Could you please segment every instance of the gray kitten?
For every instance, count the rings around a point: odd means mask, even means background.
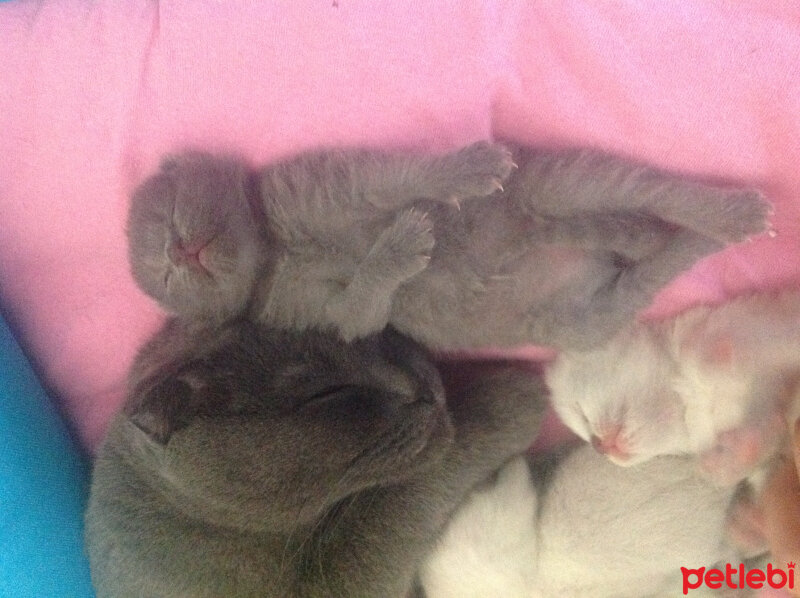
[[[86,539],[98,598],[185,597],[402,598],[411,591],[415,573],[449,516],[471,488],[528,445],[535,435],[546,404],[542,382],[528,373],[506,369],[483,375],[445,401],[440,376],[421,347],[391,330],[348,344],[326,333],[278,331],[249,322],[233,321],[218,329],[198,330],[174,319],[141,351],[131,375],[131,390],[123,413],[114,420],[96,461],[87,516]]]
[[[388,323],[432,348],[453,349],[490,345],[509,346],[531,343],[583,349],[600,345],[650,302],[658,290],[705,255],[766,230],[769,207],[757,191],[707,186],[591,150],[557,151],[517,148],[511,153],[503,146],[481,142],[445,155],[384,154],[365,150],[334,150],[306,153],[251,174],[240,161],[192,152],[171,158],[133,194],[128,226],[132,272],[142,289],[175,314],[223,319],[249,310],[251,317],[277,327],[336,329],[346,341],[380,330]]]

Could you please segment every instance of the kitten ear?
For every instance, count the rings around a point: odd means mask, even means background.
[[[166,445],[178,425],[178,417],[181,407],[186,405],[193,391],[191,385],[181,377],[170,376],[151,387],[140,396],[139,400],[127,405],[124,411],[131,422],[157,444]]]
[[[722,334],[711,339],[705,343],[703,358],[709,363],[715,365],[727,365],[731,363],[733,359],[734,349],[733,341],[730,335],[726,334]]]
[[[179,156],[175,155],[168,155],[163,157],[160,164],[160,170],[165,173],[170,173],[179,168],[180,166],[180,160]]]
[[[685,339],[682,344],[681,349],[685,351],[687,350],[699,356],[701,360],[707,364],[715,366],[724,366],[732,363],[734,356],[734,342],[731,333],[721,332],[708,337],[703,335],[703,330],[699,329],[691,332]]]

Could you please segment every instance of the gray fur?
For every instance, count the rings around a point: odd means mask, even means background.
[[[244,296],[251,297],[249,312],[254,319],[279,327],[336,329],[345,340],[369,335],[388,324],[437,350],[493,345],[508,346],[532,343],[582,349],[600,345],[649,304],[656,292],[702,257],[767,229],[768,205],[757,191],[706,185],[591,150],[557,151],[516,148],[510,153],[504,146],[481,142],[445,155],[386,154],[364,150],[332,150],[307,153],[266,167],[249,179],[239,162],[195,152],[175,157],[134,194],[128,226],[132,270],[141,287],[169,310],[184,315],[212,315],[221,319],[242,313]],[[176,238],[188,234],[183,243],[193,248],[215,238],[203,253],[206,270],[169,261]],[[166,271],[178,271],[168,292],[163,289]],[[203,294],[195,277],[220,289]],[[203,220],[209,230],[192,226]]]
[[[96,461],[87,516],[86,539],[98,598],[278,597],[285,598],[404,598],[412,588],[415,572],[453,509],[475,485],[531,443],[545,408],[544,389],[537,376],[507,369],[484,375],[445,402],[440,376],[420,347],[391,330],[347,345],[326,333],[271,330],[248,322],[232,322],[219,329],[198,330],[173,319],[140,353],[132,374],[130,394],[123,413],[114,420]]]

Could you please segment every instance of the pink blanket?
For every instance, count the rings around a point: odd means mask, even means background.
[[[584,0],[539,3],[510,0],[375,3],[368,0],[292,0],[264,3],[166,0],[93,3],[43,0],[0,3],[0,299],[5,313],[87,447],[94,447],[121,398],[124,375],[138,345],[154,330],[163,315],[135,286],[127,270],[124,224],[130,188],[155,167],[161,154],[191,145],[240,152],[259,162],[322,144],[360,144],[444,149],[493,135],[537,144],[594,145],[682,171],[743,181],[763,187],[776,206],[777,239],[762,238],[710,257],[664,290],[647,316],[663,316],[700,302],[719,301],[748,289],[800,284],[800,7],[790,0],[628,2]]]

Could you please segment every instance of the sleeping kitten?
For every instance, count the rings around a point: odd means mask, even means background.
[[[574,432],[617,465],[633,466],[659,455],[672,455],[692,452],[685,420],[685,405],[673,387],[677,366],[669,349],[668,341],[655,326],[636,324],[626,327],[604,346],[587,352],[563,351],[545,372],[546,380],[551,392],[551,402],[560,419]]]
[[[498,473],[496,481],[474,491],[454,515],[421,571],[420,578],[428,598],[484,598],[498,595],[507,598],[634,598],[681,595],[681,567],[696,568],[722,562],[741,562],[743,555],[726,540],[725,524],[735,492],[732,487],[719,488],[698,475],[692,460],[682,457],[664,457],[630,468],[617,468],[585,444],[557,462],[551,478],[543,483],[533,478],[526,457],[515,458]]]
[[[169,159],[134,192],[128,223],[132,272],[140,287],[170,312],[192,317],[224,319],[247,311],[255,320],[279,327],[336,329],[345,341],[381,330],[387,323],[434,349],[455,349],[489,345],[508,346],[532,343],[584,349],[604,342],[650,302],[655,292],[702,257],[767,229],[768,205],[756,191],[711,187],[593,151],[547,151],[521,147],[512,151],[518,170],[511,175],[512,155],[502,146],[481,142],[445,155],[384,154],[365,150],[332,150],[307,153],[266,167],[254,176],[239,161],[192,152]]]
[[[86,540],[98,597],[155,597],[406,598],[418,568],[452,510],[475,485],[532,442],[545,407],[544,388],[537,376],[507,369],[483,376],[460,394],[445,399],[438,373],[421,347],[391,330],[347,345],[332,336],[316,332],[275,331],[249,322],[233,321],[216,330],[198,330],[173,319],[138,356],[124,413],[115,418],[96,460],[87,517]]]
[[[697,307],[667,321],[629,326],[602,348],[588,352],[564,352],[546,373],[554,407],[566,425],[619,465],[632,465],[663,454],[697,454],[701,468],[720,484],[733,483],[749,475],[774,454],[786,437],[781,398],[788,380],[800,373],[800,291],[748,295],[717,307]]]

